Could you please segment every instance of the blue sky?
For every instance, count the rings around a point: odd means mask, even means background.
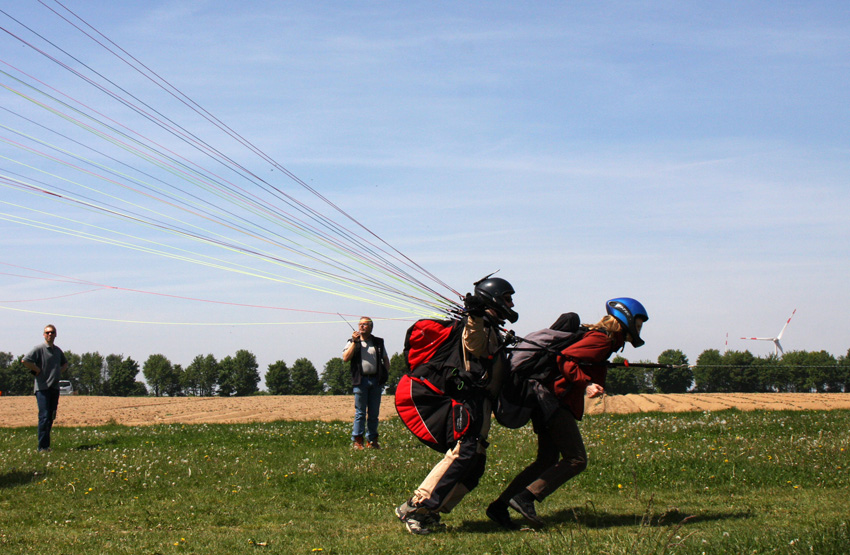
[[[515,3],[257,2],[148,2],[65,4],[146,65],[406,255],[461,292],[495,269],[515,286],[519,335],[549,325],[561,311],[576,311],[588,322],[603,316],[605,299],[628,295],[642,300],[650,314],[642,349],[625,348],[628,359],[655,359],[664,349],[681,348],[693,362],[707,348],[749,349],[758,356],[773,352],[770,343],[741,341],[740,336],[774,336],[797,308],[782,342],[786,350],[826,350],[839,357],[850,347],[841,307],[848,306],[850,133],[847,71],[850,64],[850,8],[842,2],[691,3],[687,2]],[[197,353],[221,358],[243,347],[255,353],[261,366],[306,356],[319,368],[339,351],[350,330],[338,317],[216,305],[33,279],[40,274],[12,269],[9,263],[119,287],[229,302],[400,318],[408,315],[365,303],[53,233],[0,219],[0,350],[22,353],[40,340],[40,327],[49,320],[59,327],[58,345],[76,352],[122,353],[140,361],[157,351],[186,366]],[[320,204],[271,167],[156,90],[34,1],[7,8],[0,21],[7,30],[24,33],[13,16],[221,148],[251,170],[314,205]],[[133,126],[140,122],[4,33],[0,40],[1,59]],[[65,212],[54,200],[0,187],[0,213]],[[52,128],[55,120],[4,89],[0,105]],[[19,149],[0,143],[0,171],[17,171],[27,156]],[[384,321],[375,328],[399,352],[407,322]],[[20,118],[0,110],[0,124],[20,128]],[[199,326],[173,325],[186,321],[267,325]]]

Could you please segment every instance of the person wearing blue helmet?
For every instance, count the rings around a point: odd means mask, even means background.
[[[548,376],[539,381],[542,387],[535,388],[537,399],[532,415],[533,428],[538,437],[538,451],[535,461],[518,474],[486,511],[487,516],[504,528],[515,529],[519,527],[510,519],[509,506],[540,527],[546,523],[536,513],[535,502],[541,502],[564,483],[584,470],[587,464],[587,455],[578,424],[584,413],[585,397],[594,398],[603,395],[607,369],[607,359],[615,352],[623,348],[627,342],[638,348],[645,343],[639,336],[644,322],[649,319],[647,312],[641,303],[631,298],[622,297],[609,300],[606,304],[607,315],[595,324],[582,326],[585,330],[581,339],[562,350]]]

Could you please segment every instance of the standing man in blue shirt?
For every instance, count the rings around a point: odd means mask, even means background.
[[[364,434],[366,440],[365,447],[379,449],[378,438],[378,423],[382,390],[388,379],[389,361],[382,338],[372,335],[373,323],[369,317],[363,317],[359,320],[358,329],[353,332],[344,349],[342,358],[344,362],[349,362],[355,399],[355,415],[352,432],[352,447],[356,449],[364,449]]]
[[[34,391],[37,402],[39,414],[38,419],[38,452],[50,452],[50,436],[53,423],[56,417],[60,393],[59,384],[61,373],[67,369],[68,362],[62,350],[54,344],[57,333],[55,325],[49,324],[43,329],[44,343],[37,345],[22,359],[22,363],[35,377]]]

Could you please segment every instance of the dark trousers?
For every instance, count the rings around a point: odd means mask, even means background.
[[[468,431],[430,472],[414,493],[411,500],[415,505],[423,507],[431,511],[450,512],[453,507],[457,505],[466,494],[477,486],[486,469],[486,448],[488,444],[484,437],[489,430],[491,410],[489,401],[483,395],[468,399],[466,403],[471,413],[472,422]]]
[[[37,391],[35,394],[38,407],[38,450],[50,448],[50,436],[53,423],[56,417],[60,393],[58,389],[47,389],[49,390]]]
[[[518,474],[499,497],[505,503],[523,490],[528,489],[540,502],[564,483],[584,470],[587,465],[587,455],[581,434],[576,420],[568,410],[561,408],[545,423],[536,427],[538,438],[538,451],[535,461]]]

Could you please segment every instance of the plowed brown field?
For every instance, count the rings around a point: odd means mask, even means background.
[[[353,396],[264,396],[231,398],[209,397],[167,398],[138,397],[134,398],[74,396],[61,397],[56,426],[96,426],[112,422],[125,425],[148,425],[166,423],[231,423],[264,422],[280,420],[337,420],[350,421],[353,417]],[[817,410],[850,409],[850,393],[808,394],[693,394],[619,395],[587,400],[588,414],[612,413],[712,411],[734,408],[742,410]],[[36,426],[37,422],[37,409],[34,396],[2,396],[0,400],[0,427]],[[396,416],[392,396],[385,396],[382,405],[382,420]]]

